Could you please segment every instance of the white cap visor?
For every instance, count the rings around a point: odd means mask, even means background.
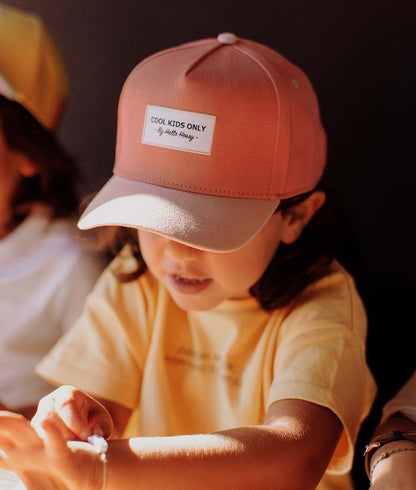
[[[256,235],[269,219],[279,204],[279,200],[242,199],[215,196],[186,192],[122,178],[114,175],[105,185],[89,205],[81,217],[78,225],[81,230],[103,226],[123,226],[136,228],[157,233],[182,243],[198,248],[210,251],[225,252],[238,249]]]

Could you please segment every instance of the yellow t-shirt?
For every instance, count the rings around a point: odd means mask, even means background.
[[[291,306],[270,312],[263,311],[255,299],[225,301],[211,311],[184,311],[177,307],[166,290],[148,271],[134,282],[121,284],[112,273],[113,264],[105,271],[88,299],[83,313],[72,329],[56,346],[37,368],[38,373],[55,384],[72,384],[94,396],[118,402],[136,411],[129,436],[163,436],[209,432],[262,423],[269,404],[287,398],[303,399],[330,408],[343,423],[344,431],[328,469],[333,474],[347,473],[351,467],[355,440],[361,423],[370,410],[376,389],[365,358],[366,314],[352,279],[338,263],[334,263],[333,273],[308,287]],[[351,488],[333,485],[325,488]]]

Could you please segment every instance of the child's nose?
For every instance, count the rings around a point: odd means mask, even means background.
[[[165,245],[164,252],[166,256],[172,259],[179,260],[190,260],[195,259],[199,255],[200,251],[197,249],[181,243],[176,241],[167,239]]]

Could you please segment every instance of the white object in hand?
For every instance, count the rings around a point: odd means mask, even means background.
[[[94,448],[97,453],[104,454],[107,452],[108,448],[108,443],[105,439],[104,437],[93,434],[87,438],[88,443],[90,443]]]

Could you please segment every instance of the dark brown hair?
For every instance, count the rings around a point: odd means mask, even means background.
[[[295,299],[300,292],[314,281],[328,274],[330,270],[330,265],[334,258],[338,258],[351,270],[356,254],[355,244],[351,238],[350,230],[345,216],[342,212],[336,196],[326,189],[326,202],[316,213],[299,238],[293,243],[289,245],[281,243],[273,258],[262,276],[250,289],[250,293],[256,298],[263,309],[269,311],[286,306]],[[123,245],[129,244],[137,263],[137,268],[129,273],[115,272],[118,279],[122,282],[129,282],[135,280],[146,271],[147,267],[141,254],[137,238],[137,229],[115,227],[106,231],[112,233],[112,252],[114,256]],[[303,195],[283,200],[275,212],[290,213],[292,207],[308,197],[313,191]]]
[[[25,154],[34,163],[38,173],[32,177],[22,177],[13,195],[12,202],[13,215],[10,219],[17,222],[23,217],[34,204],[43,204],[49,208],[52,218],[68,217],[75,213],[78,205],[77,188],[77,182],[80,176],[79,171],[74,161],[64,150],[58,141],[56,135],[46,129],[19,103],[11,101],[0,95],[0,129],[3,131],[5,142],[9,149]]]

